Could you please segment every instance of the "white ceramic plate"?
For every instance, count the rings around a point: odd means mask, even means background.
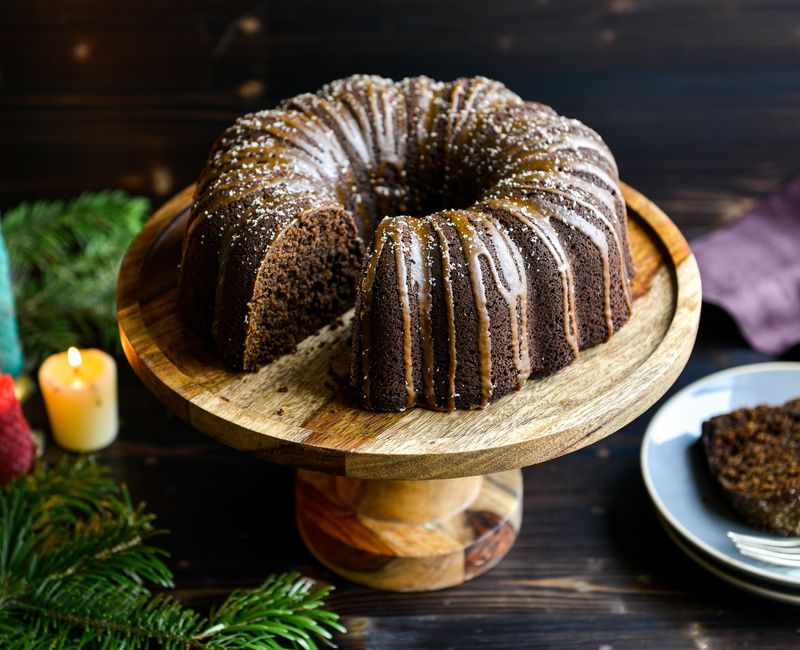
[[[702,422],[715,415],[721,414],[746,406],[755,406],[762,403],[778,405],[800,395],[800,363],[781,362],[748,365],[712,374],[684,388],[663,404],[649,424],[642,444],[641,463],[645,484],[658,511],[674,531],[699,551],[725,566],[742,573],[785,585],[800,585],[800,569],[774,566],[740,555],[726,535],[728,531],[764,535],[768,534],[743,524],[734,511],[725,503],[708,471],[699,441]]]

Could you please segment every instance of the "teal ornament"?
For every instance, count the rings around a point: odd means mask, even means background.
[[[11,283],[9,260],[4,238],[0,228],[0,372],[17,376],[22,373],[24,366],[24,360],[20,343],[14,299]]]

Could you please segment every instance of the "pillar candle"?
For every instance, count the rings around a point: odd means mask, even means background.
[[[70,451],[83,452],[95,451],[109,445],[116,437],[119,427],[117,397],[117,379],[116,364],[113,358],[102,350],[90,349],[81,351],[71,347],[67,352],[55,354],[46,359],[39,371],[39,380],[53,436],[58,445]]]

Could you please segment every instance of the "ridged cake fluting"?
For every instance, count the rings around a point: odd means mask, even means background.
[[[210,332],[227,365],[250,370],[294,348],[297,342],[355,303],[351,383],[365,407],[395,411],[416,405],[445,410],[480,407],[523,386],[527,378],[545,376],[572,362],[580,350],[605,340],[628,320],[632,307],[629,284],[633,271],[627,239],[626,214],[614,158],[595,131],[540,104],[525,102],[498,82],[476,77],[443,84],[421,76],[397,82],[370,76],[354,76],[283,102],[279,108],[242,117],[216,142],[200,181],[184,241],[180,296],[183,313],[202,331]]]

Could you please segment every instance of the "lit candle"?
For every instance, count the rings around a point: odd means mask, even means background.
[[[87,452],[101,449],[115,440],[119,428],[117,398],[117,379],[116,364],[113,358],[105,352],[95,349],[80,351],[72,346],[68,351],[52,355],[42,365],[39,371],[39,380],[53,436],[58,445],[70,451]]]

